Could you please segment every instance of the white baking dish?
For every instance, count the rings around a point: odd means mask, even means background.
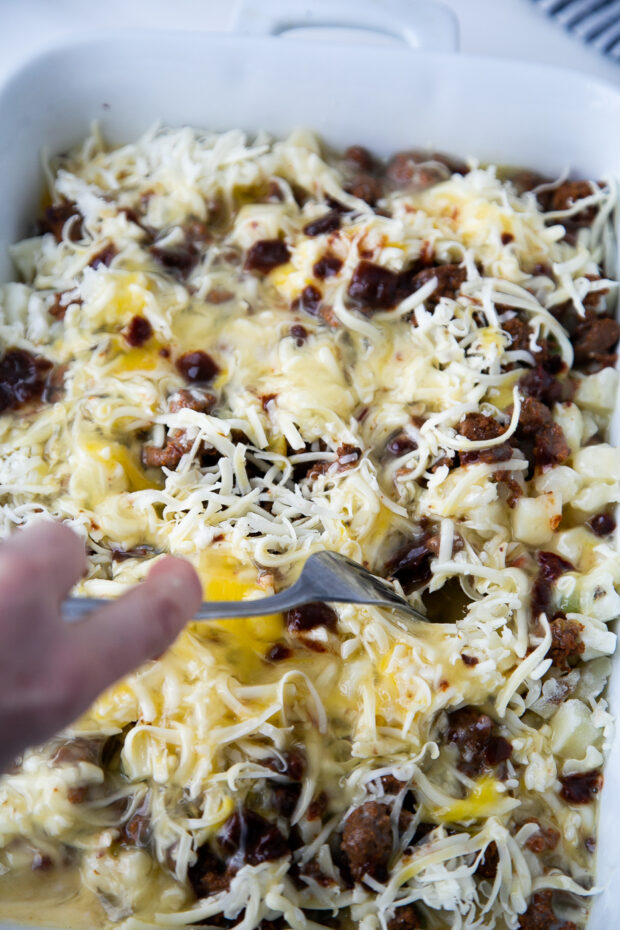
[[[292,0],[272,0],[265,12],[265,0],[247,0],[239,12],[237,34],[125,32],[89,34],[57,44],[24,63],[0,88],[0,279],[12,274],[5,247],[25,234],[38,209],[41,189],[40,150],[61,151],[83,139],[93,118],[100,121],[106,136],[113,141],[133,139],[157,119],[173,125],[190,124],[221,130],[229,128],[266,129],[279,136],[300,125],[314,128],[337,147],[360,142],[383,155],[410,146],[429,146],[452,153],[558,173],[566,167],[587,178],[620,173],[620,90],[578,73],[529,64],[455,55],[456,29],[450,14],[426,0],[392,0],[381,7],[357,0],[355,5],[314,0],[311,12]],[[598,883],[604,889],[594,904],[589,930],[608,930],[619,925],[620,889],[613,883],[620,866],[620,743],[616,739],[606,771],[599,836]],[[323,25],[356,25],[398,36],[415,48],[278,38],[278,34],[305,21]],[[609,688],[612,712],[620,715],[620,669]]]

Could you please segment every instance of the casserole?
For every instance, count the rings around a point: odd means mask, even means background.
[[[241,39],[223,42],[219,63],[215,44],[208,66],[202,68],[207,80],[216,76],[218,66],[236,93],[223,112],[204,113],[196,103],[182,115],[187,122],[208,123],[219,129],[238,124],[253,129],[263,126],[282,134],[291,126],[286,103],[263,102],[269,88],[276,89],[280,68],[292,74],[293,100],[299,100],[309,86],[320,96],[304,99],[304,109],[294,119],[315,127],[331,142],[342,146],[356,137],[383,154],[408,144],[426,144],[504,162],[530,164],[552,173],[560,168],[545,108],[562,79],[543,69],[530,69],[550,97],[540,92],[533,122],[547,154],[536,155],[533,141],[517,139],[527,87],[525,81],[518,85],[519,68],[468,62],[450,63],[449,57],[422,56],[414,62],[410,56],[379,53],[372,71],[378,75],[376,122],[360,137],[353,116],[358,91],[344,92],[335,108],[325,113],[332,86],[355,71],[355,55],[344,47],[330,46],[333,56],[317,70],[317,53],[308,45],[277,46],[275,55],[267,39],[254,46]],[[47,66],[60,82],[55,88],[43,75],[43,59],[15,79],[13,86],[19,111],[24,112],[30,87],[45,86],[45,125],[43,131],[30,110],[28,121],[19,126],[4,120],[8,130],[4,139],[15,145],[15,164],[6,158],[7,176],[22,179],[18,195],[35,190],[35,162],[20,175],[16,167],[23,151],[36,152],[40,140],[47,139],[54,150],[76,142],[84,133],[86,119],[92,115],[96,81],[82,94],[64,134],[57,122],[53,98],[60,99],[59,89],[69,80],[68,61],[79,72],[87,73],[107,53],[104,39],[49,53]],[[140,75],[144,82],[145,101],[136,104],[148,124],[156,115],[172,123],[180,121],[173,90],[182,90],[167,83],[168,101],[157,95],[157,72],[159,58],[149,37],[129,36],[116,40],[115,48],[137,56],[145,63]],[[605,158],[605,113],[585,113],[582,122],[598,146],[597,155],[588,153],[585,131],[580,135],[580,145],[571,147],[569,129],[564,123],[556,128],[561,151],[578,151],[571,167],[580,173],[594,175],[616,169],[612,156]],[[111,107],[103,126],[113,140],[135,136],[140,129],[122,98],[122,84],[127,78],[118,74],[119,103],[107,89],[104,102]],[[484,104],[483,82],[507,99],[504,115],[509,119],[501,149],[492,139],[497,130],[492,124],[491,98]],[[381,115],[380,99],[387,97],[391,88],[405,84],[415,89],[404,105],[397,128],[390,124],[390,114]],[[186,43],[167,41],[167,55],[193,65],[203,61],[204,45],[193,38]],[[618,97],[597,85],[590,87],[595,104],[618,108]],[[588,89],[573,77],[563,76],[570,88],[571,104],[580,99],[585,105]],[[18,207],[7,213],[9,242],[18,237]],[[437,73],[452,71],[455,83],[444,83],[429,76],[432,69]],[[359,59],[362,71],[376,51],[365,49]],[[607,796],[613,775],[613,764],[608,771]],[[244,99],[249,101],[249,111],[243,112]],[[466,122],[459,125],[457,111]],[[15,205],[22,202],[16,194]]]

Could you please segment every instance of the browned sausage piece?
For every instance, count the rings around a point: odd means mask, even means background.
[[[598,770],[592,770],[588,772],[559,777],[562,786],[560,793],[561,797],[569,804],[574,805],[583,805],[592,802],[603,786],[603,774]]]
[[[150,819],[146,813],[137,812],[124,824],[123,831],[123,837],[129,845],[139,847],[145,847],[149,844],[151,833],[151,824]]]
[[[561,670],[568,671],[578,660],[585,650],[585,646],[580,635],[584,628],[582,624],[559,615],[550,624],[552,642],[547,655],[552,660],[552,664]]]
[[[553,421],[549,408],[539,401],[532,397],[524,397],[522,404],[516,438],[510,441],[519,445],[520,440],[531,441],[533,459],[536,464],[543,466],[547,466],[560,464],[570,456],[570,449],[561,427]]]
[[[198,849],[196,862],[188,868],[188,878],[191,886],[197,898],[202,898],[228,890],[234,871],[228,871],[225,864],[211,849],[207,844]]]
[[[337,449],[337,472],[343,472],[354,467],[358,462],[362,455],[362,450],[358,447],[348,443],[342,443]]]
[[[408,594],[424,585],[430,580],[431,574],[430,562],[435,554],[430,547],[426,538],[405,543],[387,562],[385,568],[386,576],[390,579],[395,579],[399,581],[405,593]]]
[[[145,445],[142,450],[142,461],[146,467],[164,467],[175,469],[183,456],[191,450],[195,440],[189,438],[185,430],[174,429],[168,433],[166,445],[162,448],[151,445]]]
[[[270,647],[265,656],[265,660],[268,662],[276,662],[283,661],[293,656],[293,651],[290,646],[282,642],[278,642]]]
[[[208,413],[212,410],[218,400],[215,395],[199,388],[192,389],[182,389],[171,395],[168,402],[170,411],[174,413],[184,408],[190,409],[199,412]]]
[[[415,451],[418,447],[416,440],[403,431],[397,431],[386,443],[385,449],[388,454],[395,457],[400,457],[412,451]]]
[[[448,716],[449,727],[447,737],[449,742],[456,744],[459,755],[458,768],[471,777],[477,777],[487,768],[492,768],[507,760],[512,752],[512,745],[507,739],[494,733],[495,726],[491,718],[472,706],[465,706],[452,712]]]
[[[316,462],[307,470],[306,477],[310,480],[314,480],[320,475],[330,472],[342,473],[354,467],[358,462],[362,454],[362,450],[360,448],[347,443],[344,443],[337,448],[336,453],[337,457],[335,462]]]
[[[380,780],[383,790],[386,795],[397,795],[404,789],[407,787],[407,782],[401,781],[390,774],[381,776]]]
[[[189,437],[185,429],[172,429],[168,431],[165,447],[160,447],[147,444],[142,448],[142,460],[144,465],[148,467],[164,467],[175,469],[183,456],[192,449],[195,439]],[[191,409],[198,412],[209,413],[217,401],[216,395],[198,387],[190,389],[182,389],[169,396],[169,410],[174,413],[184,408]],[[194,358],[205,354],[198,352],[182,356],[177,363],[177,368],[181,362],[181,368],[187,367],[189,375],[200,371],[204,374],[210,370],[210,364],[203,364],[199,357],[197,362]],[[199,451],[204,453],[208,448],[202,443]],[[204,356],[213,364],[209,356]],[[208,450],[213,450],[209,445]]]
[[[535,893],[532,897],[526,911],[520,917],[518,926],[519,930],[578,930],[573,922],[565,922],[559,925],[552,906],[552,891],[547,889]]]
[[[205,298],[205,302],[218,305],[228,302],[234,297],[234,293],[224,288],[215,287],[210,289]]]
[[[290,252],[284,241],[280,239],[271,239],[267,240],[260,240],[254,243],[247,252],[245,264],[246,269],[262,273],[267,274],[275,268],[288,262],[290,257]]]
[[[522,194],[527,191],[530,191],[543,184],[549,183],[549,179],[535,172],[528,169],[520,169],[506,174],[507,179],[511,181],[513,186],[518,194]]]
[[[493,881],[495,878],[499,864],[499,854],[496,843],[493,840],[486,848],[483,856],[476,870],[475,875],[479,878],[484,880]]]
[[[226,822],[218,835],[218,841],[221,848],[226,855],[231,856],[238,852],[242,853],[245,862],[251,865],[257,865],[266,861],[276,860],[288,854],[288,847],[285,839],[276,826],[255,812],[247,808],[243,808],[236,810]]]
[[[590,181],[583,181],[569,180],[558,186],[551,194],[550,211],[563,211],[569,209],[582,200],[592,195],[594,189]],[[589,225],[593,220],[598,210],[596,204],[588,207],[583,211],[570,218],[573,222],[578,217],[583,225]]]
[[[0,360],[0,412],[9,409],[15,410],[29,401],[41,398],[44,391],[47,378],[52,368],[52,363],[47,359],[41,356],[34,355],[24,349],[14,348],[9,348]]]
[[[198,350],[183,354],[176,360],[176,367],[180,374],[189,382],[210,382],[220,371],[219,367],[212,357],[203,351]]]
[[[336,613],[332,608],[325,604],[320,602],[313,602],[289,610],[286,614],[286,624],[288,629],[293,632],[299,632],[313,629],[319,626],[323,626],[332,631],[336,630],[338,617]]]
[[[433,292],[426,300],[427,308],[434,308],[442,296],[454,299],[466,277],[466,270],[455,264],[440,265],[419,270],[419,266],[398,273],[370,261],[364,260],[359,263],[354,272],[348,290],[348,295],[358,304],[361,311],[368,315],[379,310],[388,310],[407,297],[418,290],[433,278],[437,278],[437,285]]]
[[[526,847],[536,854],[540,854],[549,851],[553,851],[558,845],[560,838],[560,832],[552,826],[545,826],[536,818],[531,817],[525,820],[524,824],[531,823],[535,823],[538,828],[537,832],[533,833],[525,843]]]
[[[588,522],[588,524],[594,533],[600,537],[610,536],[616,529],[616,521],[612,514],[602,512],[592,517]]]
[[[363,259],[357,266],[352,276],[348,291],[348,295],[359,304],[362,312],[369,315],[376,310],[389,309],[395,305],[397,298],[398,275],[389,269]]]
[[[322,216],[310,222],[304,226],[303,231],[306,235],[312,237],[333,232],[341,228],[341,217],[338,211],[334,210],[330,210]]]
[[[381,162],[367,149],[362,146],[356,145],[346,149],[344,153],[345,162],[344,169],[347,180],[343,188],[350,194],[363,200],[373,207],[383,194],[383,183],[382,179],[383,171]]]
[[[365,201],[369,206],[374,207],[376,203],[381,197],[383,193],[383,187],[381,181],[377,178],[370,174],[365,173],[361,173],[354,176],[352,180],[345,184],[344,189],[353,196]]]
[[[124,549],[112,547],[111,550],[112,560],[116,562],[121,562],[126,561],[132,558],[149,558],[158,553],[158,550],[147,544],[143,544],[128,549]]]
[[[291,818],[297,806],[301,793],[302,786],[299,782],[289,784],[280,784],[272,786],[273,802],[274,810],[287,820]]]
[[[496,438],[505,432],[505,427],[492,417],[479,413],[469,413],[460,422],[457,427],[459,434],[471,441],[484,441]]]
[[[435,184],[448,179],[454,173],[466,174],[468,170],[466,164],[459,160],[441,153],[419,150],[407,150],[397,153],[389,160],[386,171],[386,176],[396,187],[423,190]]]
[[[359,145],[351,145],[344,152],[344,160],[351,166],[360,171],[371,173],[376,173],[380,166],[376,158],[366,147]]]
[[[56,750],[51,758],[52,764],[77,764],[81,762],[86,762],[98,765],[103,747],[104,739],[100,739],[84,737],[76,737],[62,743]]]
[[[388,163],[386,175],[389,181],[398,188],[407,188],[418,191],[424,190],[436,184],[449,179],[450,173],[447,168],[439,164],[435,165],[414,160],[411,153],[401,152],[393,156]]]
[[[472,441],[485,441],[496,438],[504,433],[506,428],[495,419],[480,413],[470,413],[456,426],[459,434]],[[512,449],[506,442],[485,449],[471,450],[463,450],[459,452],[459,459],[462,466],[478,462],[489,463],[506,461],[512,457]]]
[[[444,264],[425,269],[415,274],[407,286],[405,274],[400,277],[400,289],[402,293],[401,299],[418,290],[433,278],[437,278],[437,285],[432,294],[426,298],[425,304],[428,309],[433,309],[442,297],[455,299],[467,276],[466,269],[456,264]]]
[[[311,315],[315,316],[319,313],[322,297],[320,290],[313,285],[307,285],[298,297],[293,300],[290,308],[294,311],[303,310]]]
[[[620,326],[615,319],[608,317],[598,317],[593,315],[587,317],[578,324],[571,339],[575,352],[575,366],[587,366],[593,364],[602,367],[614,365],[617,357],[615,351],[620,335]]]
[[[290,819],[298,803],[302,787],[301,782],[306,772],[306,758],[303,752],[296,748],[284,753],[282,758],[275,756],[261,760],[262,764],[279,774],[287,776],[291,781],[287,783],[278,783],[271,786],[274,807],[281,816]]]
[[[69,239],[74,242],[79,241],[83,236],[83,217],[74,201],[63,200],[46,208],[43,219],[40,224],[40,229],[42,234],[49,232],[53,234],[57,242],[61,242],[63,229],[68,220],[74,218],[69,228]]]
[[[146,343],[151,337],[153,332],[150,322],[144,317],[140,315],[134,315],[131,320],[125,332],[125,338],[129,345],[133,347],[140,347]]]
[[[577,387],[576,381],[570,377],[559,379],[555,377],[553,373],[548,370],[548,362],[526,372],[521,376],[518,383],[522,393],[534,398],[540,401],[549,407],[556,403],[566,402],[572,400]]]
[[[343,263],[337,256],[327,253],[319,259],[317,261],[313,266],[313,273],[316,278],[323,279],[334,276],[340,271]]]
[[[308,332],[304,326],[300,324],[294,324],[290,330],[290,335],[296,340],[296,344],[299,348],[303,345],[308,337]]]
[[[114,259],[118,254],[118,250],[114,243],[108,243],[88,261],[89,266],[96,270],[101,267],[109,267]]]
[[[61,292],[63,291],[55,293],[53,303],[49,308],[49,312],[52,317],[57,320],[63,320],[65,317],[69,304],[75,304],[82,305],[82,300],[78,297],[73,297],[65,302],[63,298],[67,292]]]
[[[409,904],[396,908],[393,916],[388,920],[387,925],[388,930],[417,930],[422,926],[419,920],[417,913],[413,904]]]
[[[294,781],[298,781],[302,780],[305,774],[307,765],[305,753],[298,749],[294,749],[282,753],[282,757],[276,756],[270,756],[261,760],[261,764],[277,773],[285,775]]]
[[[517,317],[513,317],[502,324],[502,329],[510,335],[511,340],[510,351],[531,351],[530,346],[530,337],[532,333],[532,327],[525,321]]]
[[[201,252],[205,245],[213,239],[205,223],[196,218],[189,218],[183,229],[184,237],[181,243],[171,246],[161,246],[156,243],[150,247],[149,251],[155,260],[167,271],[181,280],[187,278],[199,261]]]
[[[551,603],[552,593],[552,587],[557,579],[564,573],[575,570],[573,564],[552,552],[539,551],[537,557],[539,568],[532,590],[531,605],[532,614],[535,619],[542,613],[547,613]]]
[[[314,820],[322,820],[328,808],[328,795],[322,790],[311,802],[307,811],[307,819],[311,821]]]
[[[354,880],[360,882],[367,874],[378,881],[385,881],[390,857],[392,852],[392,830],[390,816],[391,806],[373,801],[368,801],[353,811],[345,822],[341,844],[341,850],[346,856],[351,874]]]
[[[170,248],[166,248],[155,245],[152,245],[149,250],[154,259],[167,271],[179,278],[183,279],[187,277],[198,263],[199,253],[194,249],[186,245]]]
[[[487,744],[493,732],[493,722],[490,717],[471,706],[466,706],[452,712],[448,716],[449,723],[448,738],[449,742],[456,744],[459,752],[459,768],[466,773],[474,777],[480,774],[486,765],[484,755]]]

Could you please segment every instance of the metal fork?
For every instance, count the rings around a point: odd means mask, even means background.
[[[299,578],[291,587],[272,596],[250,601],[220,601],[204,602],[194,616],[195,620],[205,620],[261,616],[280,612],[315,601],[342,603],[366,604],[391,608],[411,620],[430,622],[425,615],[411,606],[389,586],[387,582],[373,575],[359,564],[337,552],[323,551],[311,555],[306,561]],[[109,602],[104,599],[73,597],[63,601],[63,615],[67,621],[77,620]]]
[[[620,60],[620,0],[534,0],[540,8],[597,50],[608,55],[616,60]]]

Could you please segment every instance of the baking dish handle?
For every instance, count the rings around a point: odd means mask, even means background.
[[[347,0],[310,0],[303,4],[296,0],[238,0],[232,27],[236,33],[259,35],[280,35],[292,29],[310,27],[359,29],[399,38],[413,48],[436,51],[456,51],[458,47],[458,23],[452,11],[434,0],[384,0],[381,6],[372,0],[356,0],[355,4]]]

